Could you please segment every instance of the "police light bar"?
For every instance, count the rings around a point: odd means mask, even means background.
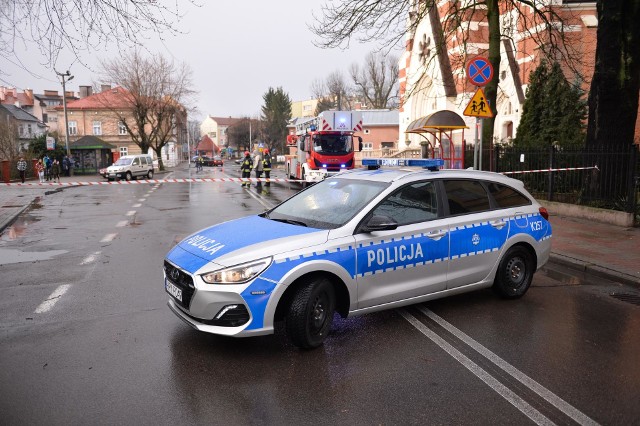
[[[387,159],[375,158],[364,158],[361,165],[366,166],[370,169],[377,169],[382,166],[418,167],[422,167],[434,171],[438,170],[440,167],[444,166],[444,159],[407,159],[391,158]]]

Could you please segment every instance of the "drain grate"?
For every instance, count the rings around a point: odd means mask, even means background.
[[[625,302],[640,306],[640,295],[633,294],[627,293],[612,293],[611,296],[612,297]]]

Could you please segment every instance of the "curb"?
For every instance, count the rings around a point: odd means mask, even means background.
[[[640,287],[640,278],[629,274],[624,273],[599,265],[573,257],[557,253],[552,252],[549,259],[549,262],[563,266],[575,270],[587,273],[605,279],[623,284]]]

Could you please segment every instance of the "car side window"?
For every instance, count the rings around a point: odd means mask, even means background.
[[[138,165],[140,164],[139,159],[140,158],[135,158],[133,161],[133,165]]]
[[[515,189],[503,184],[492,182],[486,182],[487,186],[498,207],[503,208],[518,207],[532,204],[531,200]]]
[[[433,182],[418,182],[413,184],[407,185],[395,191],[373,210],[372,215],[384,215],[392,218],[397,221],[399,225],[404,225],[422,222],[434,219],[438,217],[438,207],[435,186]]]
[[[443,184],[445,188],[449,209],[449,214],[454,215],[478,212],[490,210],[491,207],[488,194],[481,182],[470,180],[444,180]]]

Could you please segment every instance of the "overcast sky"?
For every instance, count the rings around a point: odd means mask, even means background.
[[[324,78],[338,69],[349,79],[348,70],[352,63],[363,64],[366,54],[378,47],[374,44],[362,44],[353,39],[348,50],[316,48],[313,44],[314,36],[307,27],[313,21],[312,12],[320,15],[320,6],[329,0],[313,0],[237,1],[202,1],[202,7],[196,7],[185,1],[179,3],[185,16],[177,26],[188,34],[171,37],[163,43],[155,34],[149,34],[149,41],[144,44],[150,50],[190,65],[193,71],[195,89],[199,94],[197,105],[200,119],[209,116],[257,116],[263,103],[262,96],[270,87],[282,87],[294,102],[310,98],[312,81]],[[39,80],[10,64],[3,64],[0,84],[14,86],[21,90],[29,88],[40,94],[46,89],[62,90],[54,72],[39,64],[43,59],[37,56],[37,50],[32,48],[21,56],[31,70],[43,77]],[[90,85],[97,80],[97,73],[62,55],[56,66],[61,73],[68,69],[75,78],[66,88],[78,92],[78,85]],[[113,46],[110,51],[98,51],[82,58],[97,70],[98,59],[118,52]]]

